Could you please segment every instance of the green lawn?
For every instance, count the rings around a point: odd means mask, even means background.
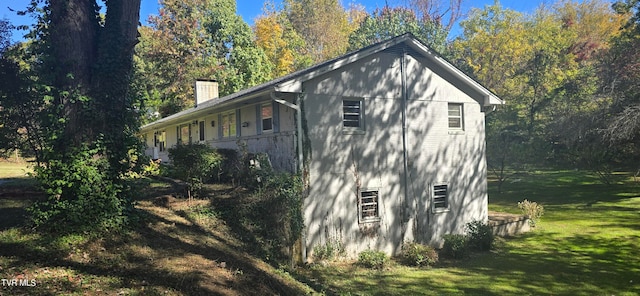
[[[368,270],[347,262],[338,262],[326,266],[316,265],[289,271],[308,286],[329,295],[640,295],[640,185],[628,174],[618,174],[619,183],[611,186],[601,185],[595,176],[579,171],[537,171],[516,176],[503,185],[503,192],[497,193],[495,184],[490,182],[490,210],[518,213],[517,202],[526,198],[544,205],[545,214],[534,231],[515,238],[497,240],[496,248],[490,252],[473,254],[470,258],[458,261],[442,260],[433,268],[416,268],[393,264],[391,268],[381,271]],[[0,295],[46,295],[69,294],[81,295],[114,294],[164,295],[215,294],[243,295],[261,291],[267,294],[295,295],[309,293],[310,289],[288,277],[286,272],[272,268],[253,256],[255,245],[238,241],[245,233],[233,228],[236,217],[197,211],[196,205],[188,206],[186,201],[169,198],[170,185],[152,182],[145,185],[145,197],[136,203],[142,219],[131,231],[95,240],[78,237],[49,239],[20,227],[25,208],[33,199],[30,191],[16,191],[17,185],[0,184],[0,191],[5,193],[0,199],[0,278],[24,277],[38,280],[37,288],[0,287]],[[229,199],[227,192],[213,190],[211,199],[195,201],[206,208],[213,204],[220,213],[225,213],[224,201]],[[0,162],[0,172],[7,174],[5,168],[23,169]]]
[[[23,162],[13,162],[0,159],[0,179],[9,178],[22,178],[26,177],[27,173],[33,172],[32,171],[27,163]]]
[[[640,196],[640,185],[626,174],[618,174],[619,183],[611,186],[599,184],[596,177],[584,172],[572,171],[538,171],[519,176],[504,184],[502,193],[497,193],[495,184],[490,184],[490,210],[518,213],[517,202],[526,199],[540,203],[545,206],[545,214],[534,231],[518,237],[498,241],[497,247],[490,253],[475,254],[470,258],[460,261],[442,261],[438,266],[428,269],[411,268],[397,265],[385,271],[371,271],[346,263],[324,266],[315,266],[303,272],[303,276],[330,294],[355,295],[640,295],[640,289]]]

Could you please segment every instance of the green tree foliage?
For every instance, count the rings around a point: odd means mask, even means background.
[[[461,22],[463,30],[463,36],[454,41],[452,46],[456,56],[456,60],[472,75],[490,89],[497,93],[509,103],[497,112],[491,113],[487,120],[487,158],[489,167],[496,175],[501,184],[509,177],[509,173],[506,169],[507,166],[516,166],[528,158],[521,148],[528,147],[527,138],[523,135],[524,127],[521,119],[524,109],[514,100],[519,90],[523,88],[521,78],[516,78],[516,72],[524,67],[523,57],[529,52],[524,38],[526,34],[524,20],[524,15],[514,11],[502,8],[498,3],[481,9],[475,9],[471,11],[469,17]]]
[[[168,150],[176,176],[187,183],[187,194],[189,199],[199,194],[205,181],[213,177],[214,169],[220,166],[223,161],[223,157],[212,148],[205,144],[191,144],[187,145],[178,145]]]
[[[96,1],[72,0],[64,1],[48,0],[41,6],[39,1],[32,1],[32,6],[22,13],[34,13],[38,21],[28,36],[28,42],[13,47],[2,56],[2,73],[4,86],[0,91],[1,117],[4,121],[2,135],[10,135],[12,147],[31,151],[39,165],[36,169],[38,179],[50,197],[33,205],[31,218],[36,227],[45,231],[72,232],[118,228],[126,222],[129,203],[127,194],[131,192],[123,175],[135,165],[140,143],[135,134],[139,126],[137,110],[141,107],[141,102],[131,95],[129,86],[132,63],[133,48],[137,42],[137,30],[140,0],[105,2],[106,13],[101,17]]]
[[[602,62],[611,49],[611,39],[617,36],[626,16],[615,13],[603,0],[578,1],[560,1],[552,6],[542,6],[533,14],[525,15],[501,7],[498,2],[480,9],[472,10],[468,19],[461,22],[464,34],[453,43],[457,61],[480,81],[507,101],[507,105],[487,117],[488,162],[495,172],[505,172],[505,165],[522,168],[521,164],[539,164],[541,160],[558,160],[566,164],[583,165],[594,169],[604,163],[611,164],[617,157],[617,152],[606,157],[613,149],[606,150],[603,141],[597,141],[597,124],[606,115],[602,112],[614,99],[606,91],[598,74],[609,68]],[[508,176],[498,174],[501,181]],[[595,159],[604,160],[596,164]]]
[[[23,64],[26,57],[25,47],[19,45],[3,52],[0,60],[0,155],[19,149],[24,156],[35,157],[35,161],[40,165],[43,160],[43,154],[45,146],[45,132],[40,126],[47,117],[44,106],[45,102],[38,95],[43,91],[33,80],[29,72],[21,67],[21,59]]]
[[[274,8],[266,8],[265,14],[259,17],[255,21],[254,30],[256,37],[256,45],[263,49],[270,62],[274,65],[271,75],[273,77],[279,77],[304,68],[310,66],[312,62],[310,55],[304,55],[305,49],[305,41],[295,30],[285,13],[276,11]]]
[[[55,234],[76,233],[117,230],[126,224],[131,206],[124,194],[130,193],[130,189],[124,183],[114,182],[109,174],[111,167],[106,158],[94,157],[104,152],[102,148],[94,148],[83,147],[72,150],[62,159],[49,160],[46,167],[36,167],[36,173],[48,196],[47,200],[34,203],[28,210],[32,226],[39,230]]]
[[[575,71],[556,91],[557,99],[552,101],[552,105],[547,109],[547,116],[550,120],[545,132],[548,139],[555,144],[554,153],[569,161],[577,167],[589,169],[595,172],[605,184],[612,183],[612,171],[615,167],[629,163],[636,153],[625,144],[611,142],[606,136],[607,127],[616,113],[615,106],[619,100],[615,94],[616,87],[612,87],[622,71],[616,68],[615,57],[616,53],[615,42],[621,38],[621,29],[628,18],[628,14],[620,14],[611,9],[608,2],[596,1],[587,1],[576,3],[566,1],[556,4],[557,18],[562,22],[565,29],[573,34],[567,54],[574,59]],[[625,55],[633,52],[625,50]]]
[[[232,0],[217,1],[209,0],[190,0],[186,1],[164,0],[161,4],[159,15],[150,17],[151,27],[141,27],[141,41],[136,50],[136,84],[140,94],[149,100],[149,106],[157,110],[163,117],[182,110],[194,104],[193,93],[193,84],[196,79],[213,79],[219,82],[219,91],[221,96],[270,80],[273,66],[261,48],[256,46],[252,30],[236,12],[236,3]]]
[[[353,29],[349,21],[349,14],[345,8],[336,0],[285,0],[283,9],[289,21],[297,33],[304,39],[305,45],[303,55],[308,55],[314,63],[322,62],[345,53],[348,47],[348,39],[349,35]]]
[[[381,9],[377,9],[365,18],[360,25],[349,37],[349,49],[354,50],[409,32],[439,52],[444,52],[446,44],[447,31],[437,22],[429,19],[425,20],[418,19],[414,11],[406,8],[399,7],[393,8],[386,6]]]
[[[498,4],[494,4],[483,9],[473,9],[470,13],[468,18],[460,23],[464,34],[452,44],[457,54],[456,60],[462,63],[461,67],[467,69],[488,88],[510,100],[511,89],[515,89],[515,81],[511,81],[517,69],[521,69],[523,57],[528,54],[524,38],[525,33],[524,16],[516,11],[505,9]]]
[[[5,51],[9,46],[11,42],[10,37],[11,39],[11,31],[13,27],[9,21],[5,19],[0,19],[0,56],[2,56]]]
[[[605,138],[616,144],[622,145],[633,151],[638,155],[640,151],[640,52],[640,1],[633,0],[615,2],[614,8],[622,15],[632,15],[620,35],[613,39],[612,49],[603,61],[604,71],[601,71],[603,86],[612,97],[613,101],[609,110],[612,115],[605,125]]]

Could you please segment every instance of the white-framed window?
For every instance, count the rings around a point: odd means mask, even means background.
[[[177,127],[177,143],[180,144],[189,144],[192,142],[191,135],[191,128],[190,124],[182,124]]]
[[[166,131],[156,131],[154,134],[154,146],[157,147],[160,152],[165,151],[166,147]]]
[[[460,131],[464,130],[464,123],[463,104],[459,103],[448,103],[448,126],[450,130]]]
[[[260,108],[261,128],[263,133],[264,132],[273,132],[273,106],[270,102],[266,104],[262,104]]]
[[[237,127],[236,114],[235,110],[230,112],[224,113],[221,116],[222,137],[228,138],[229,137],[236,137],[237,133]]]
[[[437,183],[432,185],[431,192],[431,198],[432,212],[441,212],[449,210],[449,183]]]
[[[364,132],[364,100],[356,98],[344,98],[342,101],[342,119],[343,131],[348,132]]]
[[[379,210],[380,200],[379,189],[361,189],[359,192],[359,202],[358,204],[359,218],[360,223],[380,221],[380,214]]]

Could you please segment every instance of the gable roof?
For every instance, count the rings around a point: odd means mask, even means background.
[[[193,108],[182,111],[140,127],[142,131],[149,130],[174,123],[185,121],[186,117],[195,117],[204,115],[214,109],[222,108],[229,105],[260,96],[267,95],[272,92],[302,93],[302,83],[314,78],[374,54],[391,48],[395,46],[403,44],[427,58],[461,82],[482,95],[485,101],[481,103],[484,107],[504,104],[504,101],[484,86],[456,67],[427,45],[423,43],[409,32],[399,36],[374,44],[302,70],[297,71],[262,84],[245,89],[223,97],[204,102]]]

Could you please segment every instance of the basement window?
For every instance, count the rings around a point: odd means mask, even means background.
[[[434,184],[431,191],[432,195],[432,203],[431,201],[432,207],[432,212],[436,213],[437,212],[443,212],[449,210],[449,191],[448,184],[444,183],[440,183],[438,184]]]
[[[379,190],[375,189],[365,189],[359,191],[359,219],[360,223],[380,221],[379,208]]]

